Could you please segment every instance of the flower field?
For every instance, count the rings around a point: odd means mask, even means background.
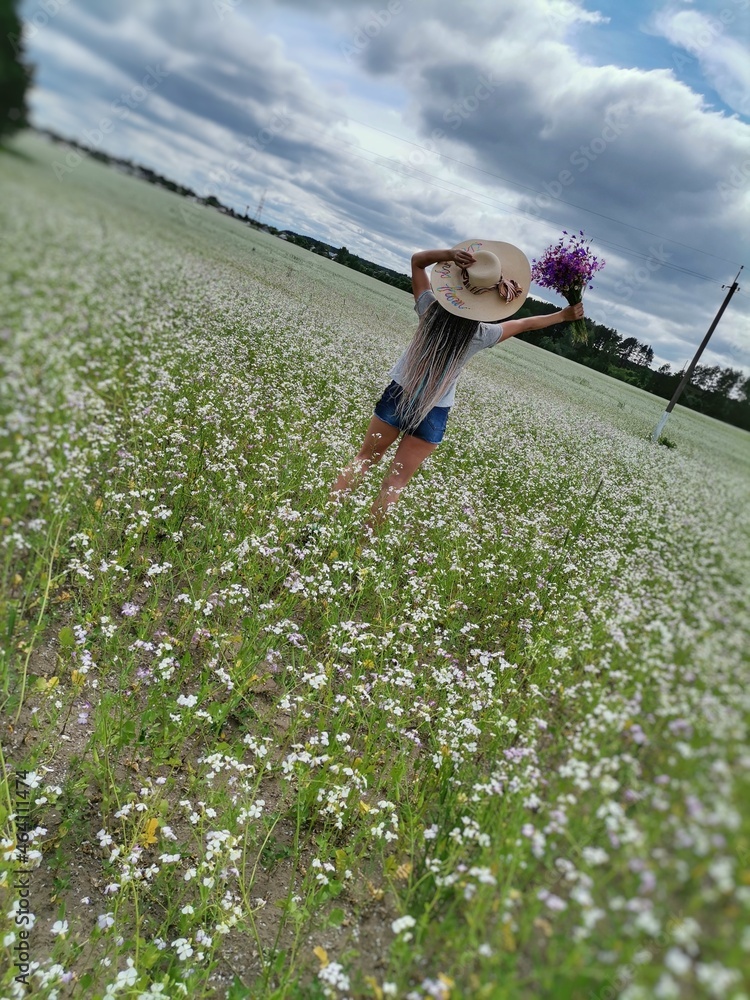
[[[56,181],[61,149],[29,135],[0,156],[0,359],[0,639],[3,787],[0,791],[0,996],[52,998],[447,998],[631,1000],[750,997],[750,713],[748,615],[750,436],[678,406],[667,427],[674,449],[649,443],[664,401],[518,341],[482,353],[463,375],[445,440],[413,480],[377,538],[360,532],[383,468],[337,510],[328,501],[329,486],[358,445],[388,371],[415,326],[413,303],[404,293],[89,160]]]

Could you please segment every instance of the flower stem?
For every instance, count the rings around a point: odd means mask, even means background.
[[[584,318],[570,322],[572,333],[574,343],[588,342],[588,331]],[[580,287],[572,287],[564,292],[564,296],[570,305],[574,305],[580,303],[583,297],[583,289]]]

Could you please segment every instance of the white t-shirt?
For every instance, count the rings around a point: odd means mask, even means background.
[[[498,343],[502,335],[502,325],[497,323],[493,324],[480,323],[477,332],[470,343],[468,350],[461,364],[462,368],[471,357],[483,349],[491,347]],[[457,375],[448,385],[445,392],[434,405],[444,407],[451,407],[455,401],[455,389],[461,369]],[[428,288],[416,300],[414,308],[420,317],[435,299],[434,294]],[[389,373],[389,377],[401,385],[400,377],[403,373],[407,351],[405,350]]]

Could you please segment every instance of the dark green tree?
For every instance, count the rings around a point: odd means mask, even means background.
[[[0,140],[8,137],[28,125],[27,115],[26,94],[32,78],[32,68],[25,62],[23,47],[23,27],[17,12],[18,0],[0,0]]]
[[[744,386],[748,381],[741,370],[737,370],[731,368],[721,369],[717,379],[715,391],[728,399],[732,398],[736,399],[740,396]]]
[[[634,355],[638,353],[639,341],[634,336],[623,339],[618,346],[617,354],[621,362],[629,362],[634,360]]]
[[[608,355],[615,355],[622,339],[616,330],[600,325],[596,325],[591,343],[593,348]]]

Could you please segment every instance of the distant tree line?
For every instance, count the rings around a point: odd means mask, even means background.
[[[350,253],[346,247],[336,248],[323,242],[285,230],[278,233],[289,241],[321,255],[326,256],[347,267],[383,281],[411,293],[411,279],[406,275],[374,263]]]
[[[32,81],[33,69],[26,61],[23,37],[23,26],[17,11],[18,4],[17,0],[0,0],[0,140],[9,138],[16,132],[28,126],[26,92]]]
[[[544,330],[518,335],[525,341],[636,386],[668,400],[683,377],[684,370],[673,371],[667,363],[654,370],[650,367],[654,357],[653,347],[633,337],[624,338],[615,330],[586,319],[589,334],[588,342],[574,343],[568,324],[558,324]],[[750,379],[741,370],[698,364],[680,399],[680,404],[750,431]],[[514,318],[553,312],[558,307],[529,297]]]
[[[623,338],[616,330],[586,319],[589,335],[588,343],[574,342],[568,324],[559,324],[544,330],[520,335],[523,340],[669,400],[682,377],[683,371],[673,372],[667,364],[655,370],[650,367],[654,357],[653,348],[634,337]],[[265,225],[222,204],[216,196],[198,197],[194,191],[132,161],[112,156],[98,149],[92,149],[48,130],[41,130],[55,141],[72,146],[102,162],[112,165],[139,178],[211,207],[252,227],[268,232],[305,249],[406,291],[411,292],[411,278],[406,275],[351,254],[345,246],[338,248],[309,236]],[[750,431],[750,378],[739,370],[717,366],[698,365],[680,399],[682,405]],[[554,305],[529,297],[517,314],[517,318],[557,311]]]

